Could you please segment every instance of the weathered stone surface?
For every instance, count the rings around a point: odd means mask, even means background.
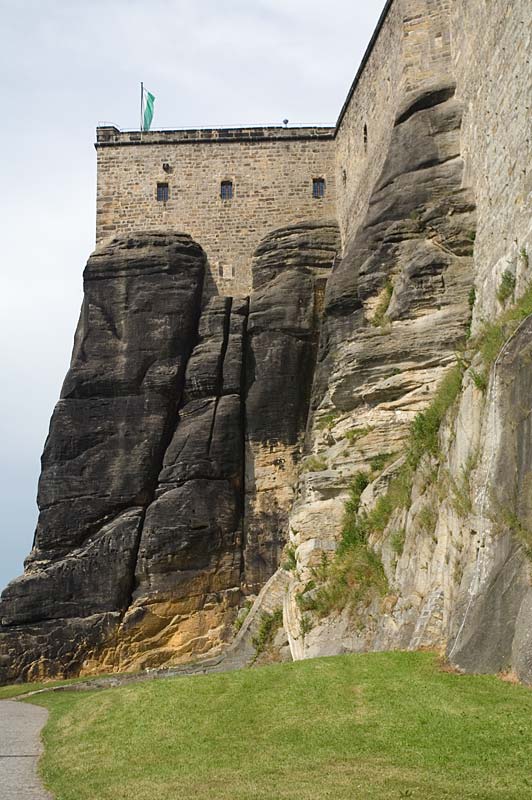
[[[484,411],[482,428],[476,442],[479,454],[479,467],[474,476],[476,501],[474,505],[475,519],[468,520],[470,528],[470,545],[463,577],[457,595],[450,622],[451,627],[448,650],[454,664],[469,671],[490,672],[513,670],[521,680],[532,683],[532,594],[530,554],[532,522],[532,445],[531,412],[532,369],[530,365],[532,321],[528,318],[502,350],[493,369]]]
[[[129,506],[146,505],[150,500],[169,436],[173,428],[187,361],[199,317],[204,265],[203,252],[189,238],[162,234],[117,241],[92,255],[84,274],[85,297],[76,335],[71,367],[64,383],[60,400],[55,410],[43,456],[38,501],[41,510],[31,562],[38,562],[84,542],[106,520]]]
[[[7,587],[1,600],[0,667],[1,678],[165,666],[216,652],[233,636],[231,627],[242,592],[258,591],[278,566],[295,479],[295,467],[307,416],[324,282],[338,248],[336,226],[305,224],[275,233],[265,241],[256,258],[257,291],[252,297],[250,315],[247,300],[201,296],[205,255],[187,236],[159,234],[119,240],[92,255],[85,274],[85,297],[72,360],[45,449],[39,496],[41,510],[35,543],[25,574]]]
[[[153,234],[114,241],[91,256],[84,274],[85,293],[70,369],[54,414],[43,456],[38,500],[40,512],[33,550],[27,562],[25,575],[6,587],[0,605],[0,652],[4,655],[2,678],[13,678],[42,669],[35,664],[43,659],[54,663],[53,672],[77,670],[109,636],[129,604],[134,587],[134,572],[144,514],[153,497],[163,457],[174,428],[188,359],[200,316],[205,257],[201,249],[186,235]]]
[[[135,508],[120,514],[81,545],[59,559],[47,562],[45,568],[31,569],[8,586],[2,596],[2,626],[18,625],[47,620],[59,620],[103,613],[113,610],[122,611],[128,606],[133,586],[133,577],[141,528],[145,509]]]
[[[383,170],[370,199],[366,218],[346,246],[344,254],[328,281],[312,402],[312,423],[305,447],[315,457],[304,463],[297,499],[290,517],[292,543],[297,546],[298,578],[291,583],[286,618],[294,657],[347,651],[442,644],[443,626],[432,624],[440,612],[441,589],[434,574],[427,578],[434,542],[430,537],[412,547],[399,567],[383,541],[371,542],[383,555],[394,599],[387,599],[387,612],[376,602],[360,612],[363,624],[354,627],[347,613],[317,625],[304,637],[300,637],[300,613],[295,599],[324,555],[333,553],[340,530],[347,491],[355,474],[362,470],[372,474],[374,458],[392,464],[400,457],[412,418],[430,402],[435,388],[448,366],[455,362],[457,348],[465,341],[470,317],[468,297],[473,281],[472,253],[475,224],[474,200],[463,184],[463,165],[460,155],[461,108],[451,84],[411,97],[408,105],[399,111]],[[370,507],[388,483],[386,469],[380,466],[362,499]],[[421,509],[421,504],[412,507],[412,521]],[[395,531],[405,527],[405,521],[397,519]],[[433,626],[428,636],[427,618]]]
[[[196,343],[187,366],[182,405],[176,430],[166,451],[154,501],[147,510],[139,548],[133,600],[119,632],[120,663],[124,667],[158,666],[171,659],[173,663],[213,650],[230,636],[230,610],[239,600],[242,551],[243,497],[243,432],[242,363],[247,303],[236,303],[233,311],[231,298],[210,299],[202,313]],[[237,393],[226,394],[226,389]]]
[[[265,239],[255,254],[252,271],[254,291],[250,301],[246,358],[246,439],[245,582],[250,591],[256,592],[276,570],[287,535],[287,521],[297,479],[297,466],[306,425],[315,362],[323,296],[326,281],[339,247],[337,225],[330,223],[308,223],[277,231]]]

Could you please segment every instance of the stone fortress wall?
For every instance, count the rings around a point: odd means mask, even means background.
[[[451,25],[453,66],[457,84],[457,96],[463,102],[465,111],[462,132],[462,151],[465,163],[464,182],[473,188],[478,210],[478,226],[475,244],[475,263],[477,302],[474,326],[498,313],[497,291],[503,272],[509,270],[517,277],[517,294],[531,281],[532,253],[532,84],[530,78],[530,65],[532,58],[532,17],[530,0],[454,0],[451,4]]]
[[[387,154],[395,120],[412,95],[454,81],[465,108],[462,149],[466,167],[464,183],[474,188],[481,220],[476,247],[476,260],[482,266],[479,290],[494,298],[493,284],[511,261],[519,276],[519,252],[530,238],[531,152],[530,118],[532,91],[524,65],[531,46],[529,0],[398,0],[388,0],[335,128],[263,128],[149,132],[121,132],[113,127],[98,128],[97,244],[108,242],[113,236],[136,230],[172,229],[190,233],[206,250],[213,278],[220,294],[237,296],[249,293],[251,256],[261,239],[273,230],[303,220],[338,220],[343,244],[353,235],[363,216]],[[312,195],[312,178],[326,179],[325,197],[317,200]],[[234,199],[222,201],[219,186],[225,180],[233,181]],[[157,183],[169,183],[168,202],[156,201]]]
[[[527,67],[532,49],[530,0],[391,0],[387,4],[367,53],[340,115],[335,136],[336,152],[337,213],[343,244],[353,234],[363,218],[370,196],[387,154],[395,119],[412,94],[452,81],[456,82],[456,96],[464,105],[461,151],[464,162],[464,185],[473,187],[478,209],[479,226],[475,243],[475,271],[484,317],[497,312],[496,296],[502,273],[508,269],[516,274],[518,286],[530,280],[523,252],[532,253],[532,130],[530,122],[532,111],[532,85]]]
[[[118,235],[130,232],[167,229],[189,233],[206,251],[211,271],[219,292],[224,295],[243,296],[249,294],[251,287],[251,257],[262,238],[271,231],[301,220],[331,219],[335,217],[335,175],[333,130],[325,128],[275,128],[148,132],[121,132],[111,127],[101,127],[97,132],[98,177],[97,194],[97,244],[103,244]],[[313,179],[325,179],[325,194],[322,199],[313,197]],[[232,181],[233,199],[221,199],[221,181]],[[168,202],[157,201],[157,183],[168,183]]]
[[[396,117],[403,105],[407,104],[409,95],[445,82],[448,76],[450,60],[449,4],[448,0],[389,0],[384,9],[380,20],[339,117],[335,134],[336,151],[337,215],[343,243],[353,234],[363,218],[371,193],[380,174],[387,154]]]

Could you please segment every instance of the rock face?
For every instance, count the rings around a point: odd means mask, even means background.
[[[354,634],[345,618],[316,625],[303,640],[299,633],[302,618],[295,601],[324,555],[336,549],[349,486],[359,471],[371,473],[374,460],[382,462],[373,486],[369,487],[364,497],[378,496],[387,485],[385,464],[399,463],[413,417],[427,406],[442,375],[456,359],[456,350],[465,343],[471,313],[467,299],[474,281],[472,255],[475,225],[475,204],[471,193],[462,187],[463,163],[460,154],[461,105],[455,99],[453,86],[439,86],[411,100],[409,105],[399,111],[384,169],[371,198],[367,215],[328,282],[318,361],[312,399],[313,421],[306,444],[320,462],[320,472],[310,471],[302,476],[298,500],[291,515],[292,541],[297,548],[299,573],[292,586],[291,637],[295,656],[350,649],[406,647],[418,636],[417,624],[429,599],[424,590],[424,574],[418,563],[410,572],[411,584],[399,588],[390,575],[397,594],[395,618],[390,619],[372,607],[362,631]]]
[[[70,369],[53,416],[44,454],[38,501],[41,515],[24,575],[6,587],[0,605],[0,676],[1,680],[172,664],[214,650],[231,637],[231,624],[243,591],[257,591],[276,570],[294,485],[289,480],[305,428],[318,333],[319,297],[338,246],[336,226],[310,224],[273,234],[260,248],[254,268],[258,288],[248,315],[248,300],[204,296],[205,255],[187,235],[161,233],[116,240],[90,257],[84,276],[85,295]]]
[[[245,543],[246,581],[251,591],[257,592],[278,566],[281,552],[287,540],[288,512],[293,501],[302,444],[306,426],[318,342],[319,326],[327,277],[340,246],[337,226],[333,224],[308,224],[280,230],[265,239],[257,251],[252,268],[254,290],[250,300],[246,370],[246,480]]]
[[[185,236],[153,235],[142,239],[120,240],[91,256],[84,274],[85,295],[70,368],[53,416],[43,456],[38,501],[40,512],[34,545],[23,576],[9,585],[2,596],[1,608],[3,661],[10,677],[51,673],[78,669],[88,654],[109,642],[134,590],[134,572],[145,513],[154,496],[163,457],[174,428],[187,362],[199,318],[205,258],[201,249]]]
[[[492,370],[490,383],[485,397],[479,398],[472,386],[460,403],[461,421],[467,415],[474,424],[467,427],[468,436],[457,430],[455,449],[461,448],[470,459],[474,457],[475,468],[471,477],[473,500],[469,514],[462,520],[461,530],[466,546],[454,607],[449,621],[450,629],[448,652],[453,663],[468,671],[501,672],[511,668],[521,680],[532,683],[532,596],[531,567],[532,463],[530,417],[532,411],[530,353],[531,320],[527,318],[502,349]],[[450,444],[450,454],[457,463],[459,456]]]
[[[498,263],[480,264],[493,240],[485,227],[502,228],[494,199],[528,172],[510,153],[523,154],[530,139],[514,144],[494,119],[491,79],[479,97],[488,148],[475,153],[477,130],[451,76],[461,74],[437,22],[449,4],[406,2],[386,6],[402,26],[386,46],[405,62],[391,97],[388,77],[378,89],[386,110],[386,131],[360,121],[338,150],[337,183],[344,182],[343,206],[338,205],[345,242],[333,221],[304,222],[269,233],[254,254],[250,298],[213,297],[213,282],[203,249],[183,233],[151,233],[120,238],[94,252],[85,270],[85,296],[70,368],[51,425],[42,461],[38,526],[24,575],[7,586],[0,601],[0,681],[183,664],[206,657],[220,669],[249,663],[254,657],[252,640],[268,612],[277,623],[282,602],[285,627],[274,640],[284,655],[286,635],[293,658],[369,650],[437,648],[459,669],[484,672],[508,671],[532,684],[532,419],[530,231],[512,245],[497,243]],[[350,572],[340,573],[351,599],[319,605],[346,550],[351,554]],[[516,219],[509,206],[525,206],[525,187],[502,207],[506,219]],[[501,6],[498,19],[524,28],[522,19]],[[484,166],[494,159],[496,181],[483,188]],[[478,228],[482,244],[476,251],[477,201],[485,214]],[[527,103],[510,94],[515,112]],[[242,604],[256,596],[247,619]],[[455,385],[442,400],[446,377]],[[347,175],[364,176],[350,185]]]
[[[463,165],[460,153],[461,109],[451,86],[439,87],[416,98],[398,114],[385,167],[373,193],[366,216],[328,282],[307,444],[322,466],[303,475],[289,522],[298,563],[285,601],[285,622],[294,658],[368,650],[438,648],[460,669],[481,672],[513,671],[521,680],[532,684],[532,592],[530,574],[531,528],[530,323],[529,317],[507,341],[499,339],[497,359],[491,369],[483,366],[476,337],[468,340],[474,299],[473,245],[476,225],[474,197],[463,185]],[[463,375],[461,391],[440,426],[438,454],[427,455],[415,470],[408,502],[397,507],[383,530],[370,531],[368,546],[381,559],[389,590],[383,595],[370,594],[354,608],[333,611],[324,617],[304,610],[308,588],[320,575],[319,565],[337,549],[350,483],[362,470],[371,481],[361,496],[361,515],[373,509],[403,465],[406,441],[414,416],[429,406],[441,377],[457,362]]]

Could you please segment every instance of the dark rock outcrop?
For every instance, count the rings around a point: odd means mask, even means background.
[[[85,295],[70,368],[50,426],[39,489],[40,518],[25,573],[5,588],[0,605],[0,680],[164,665],[214,651],[231,637],[231,625],[242,591],[257,591],[277,568],[293,486],[285,478],[285,457],[293,470],[306,420],[317,338],[320,296],[336,250],[336,227],[304,225],[269,236],[259,252],[254,266],[258,288],[252,299],[248,325],[248,300],[203,296],[205,257],[201,248],[185,235],[155,233],[114,241],[91,256],[84,274]],[[265,499],[254,503],[255,490]]]
[[[245,525],[245,579],[249,588],[256,592],[277,569],[281,551],[286,543],[288,515],[293,499],[307,418],[315,364],[325,285],[340,245],[338,227],[333,223],[312,223],[282,229],[265,238],[255,254],[252,267],[254,289],[250,302],[246,367],[246,502]]]
[[[229,636],[231,616],[227,613],[239,601],[242,551],[244,455],[243,434],[242,361],[248,302],[214,296],[203,309],[196,343],[187,366],[183,397],[177,427],[166,451],[153,502],[147,510],[137,559],[133,600],[121,627],[119,650],[123,666],[150,666],[207,652]]]
[[[0,608],[0,651],[7,678],[74,671],[112,640],[117,625],[130,600],[134,585],[133,578],[145,509],[152,501],[163,457],[175,425],[187,361],[198,324],[205,263],[204,253],[188,236],[157,234],[118,241],[95,252],[88,262],[84,275],[85,294],[70,368],[53,416],[43,456],[38,501],[40,512],[33,548],[23,576],[11,583],[3,593]]]

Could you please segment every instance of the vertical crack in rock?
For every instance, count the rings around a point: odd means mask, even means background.
[[[166,452],[153,503],[147,509],[139,550],[136,574],[137,584],[132,603],[120,628],[117,645],[119,662],[123,668],[144,667],[185,660],[221,646],[230,634],[231,611],[240,595],[242,524],[242,477],[241,384],[243,332],[248,304],[221,297],[212,297],[206,301],[200,320],[197,339],[187,366],[178,424]]]
[[[245,584],[247,592],[257,592],[277,568],[287,535],[288,512],[292,502],[306,424],[313,376],[319,325],[319,298],[339,247],[339,232],[335,223],[304,223],[276,231],[264,239],[257,250],[252,265],[253,287],[248,320],[246,358],[246,499],[245,522]]]
[[[71,366],[53,415],[43,456],[38,501],[40,513],[32,552],[26,563],[26,572],[4,590],[0,606],[0,677],[4,679],[71,673],[101,667],[106,646],[112,646],[120,620],[129,603],[143,518],[154,493],[165,450],[173,429],[184,380],[185,369],[198,322],[205,264],[205,253],[188,236],[156,233],[116,240],[91,255],[84,276],[85,295],[75,340]]]

